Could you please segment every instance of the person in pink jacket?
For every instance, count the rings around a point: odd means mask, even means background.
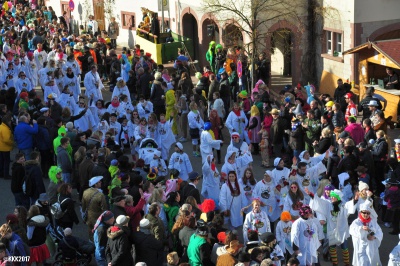
[[[352,116],[351,115],[348,119],[348,124],[344,130],[348,132],[349,132],[355,143],[357,145],[364,140],[364,130],[361,124],[356,123],[356,117]]]

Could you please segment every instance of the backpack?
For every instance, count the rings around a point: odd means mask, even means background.
[[[57,202],[53,203],[50,208],[50,211],[53,216],[55,219],[59,219],[63,217],[67,210],[63,211],[61,205],[69,198],[66,198],[62,201],[60,203],[59,199],[59,195],[58,198]]]
[[[31,176],[30,178],[30,172],[32,171],[25,171],[25,175],[23,179],[23,183],[22,187],[23,191],[24,194],[30,197],[33,196],[34,192]]]

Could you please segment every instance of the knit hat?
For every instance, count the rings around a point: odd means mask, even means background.
[[[150,221],[147,219],[145,218],[141,220],[139,225],[141,229],[142,228],[146,229],[150,228]]]
[[[269,232],[267,232],[263,233],[260,237],[260,240],[264,245],[269,243],[276,239],[275,235],[273,233]]]
[[[130,219],[129,216],[121,215],[119,215],[116,219],[115,224],[120,226],[124,226],[124,225],[128,224]]]
[[[100,215],[96,221],[96,222],[93,229],[92,230],[93,234],[94,232],[100,224],[101,222],[105,222],[113,218],[114,216],[114,214],[110,211],[106,210],[108,211],[105,211]]]
[[[20,99],[24,99],[28,97],[28,93],[26,92],[21,92],[20,95]]]
[[[360,181],[359,180],[358,190],[361,191],[365,189],[369,189],[369,188],[368,184],[364,183],[366,182]]]
[[[221,243],[225,243],[226,237],[226,232],[221,232],[217,234],[217,238],[220,244]]]
[[[290,212],[286,211],[283,211],[281,214],[280,218],[281,220],[287,222],[285,221],[290,221],[292,218]]]
[[[6,217],[6,222],[9,224],[18,224],[18,217],[14,214],[8,214]]]

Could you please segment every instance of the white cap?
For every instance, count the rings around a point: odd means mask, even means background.
[[[394,139],[394,142],[397,143],[395,144],[400,143],[400,139]]]
[[[345,173],[342,173],[338,175],[339,181],[341,186],[344,186],[344,182],[348,179],[349,179],[349,174],[347,172],[343,172]]]
[[[141,220],[140,223],[140,227],[143,228],[148,228],[150,224],[150,221],[147,219],[145,218]]]
[[[360,181],[359,180],[358,190],[361,191],[365,189],[369,189],[369,188],[368,184],[364,183],[366,182]]]
[[[129,216],[121,215],[119,215],[116,220],[116,224],[121,226],[126,225],[129,221],[130,220]]]
[[[183,145],[179,142],[178,142],[174,145],[177,147],[181,150],[183,150]]]
[[[43,113],[48,111],[50,109],[48,107],[44,107],[40,109],[40,113],[41,111]]]
[[[91,187],[97,183],[104,178],[102,177],[104,176],[94,176],[96,177],[92,177],[89,181],[89,187]]]
[[[370,100],[370,103],[369,101],[368,106],[378,106],[378,105],[376,100]]]

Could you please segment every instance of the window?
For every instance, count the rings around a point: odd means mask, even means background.
[[[122,29],[129,29],[131,30],[136,28],[136,22],[135,17],[136,19],[135,13],[131,12],[129,12],[121,11],[121,24]]]
[[[341,55],[342,57],[342,34],[340,33],[335,33],[336,45],[336,51],[340,57]]]
[[[326,33],[327,37],[326,35],[327,39],[327,52],[330,53],[331,53],[332,49],[332,32],[328,31]]]
[[[336,30],[332,30],[328,29],[330,30],[325,30],[325,49],[323,53],[329,56],[340,57],[342,57],[343,47],[343,41],[342,36],[343,38],[343,32]]]

